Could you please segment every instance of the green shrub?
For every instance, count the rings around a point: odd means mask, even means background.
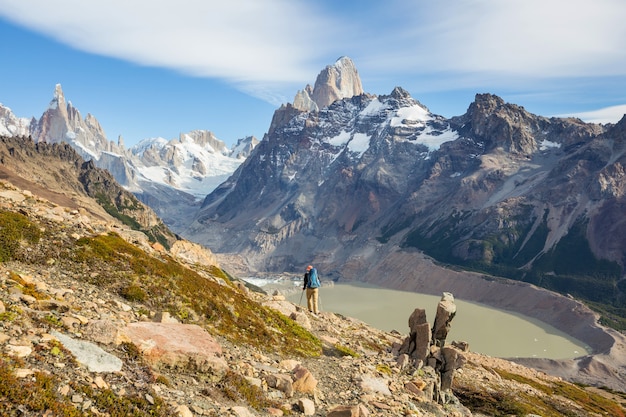
[[[228,371],[225,376],[220,382],[218,386],[227,398],[234,402],[239,403],[243,400],[251,407],[257,410],[261,410],[265,408],[272,407],[280,409],[281,405],[276,401],[267,398],[261,388],[253,385],[241,375],[232,371]]]
[[[146,300],[147,296],[146,292],[138,285],[132,284],[121,289],[120,294],[124,298],[129,301],[136,302],[141,302]]]
[[[244,343],[264,349],[303,356],[319,356],[322,352],[321,341],[290,319],[274,310],[266,308],[248,298],[230,285],[220,285],[215,279],[231,282],[227,274],[218,267],[211,267],[199,272],[186,267],[169,256],[154,257],[125,241],[116,233],[79,239],[71,258],[99,274],[89,275],[88,279],[95,285],[117,292],[121,287],[124,295],[132,297],[139,296],[147,307],[153,310],[168,311],[178,315],[182,306],[195,312],[215,332],[236,343]]]
[[[68,399],[58,395],[57,390],[59,383],[57,379],[52,375],[41,372],[36,372],[32,378],[25,379],[16,377],[13,371],[13,366],[6,358],[0,357],[0,409],[3,410],[3,415],[22,415],[22,409],[42,415],[47,411],[54,415],[72,417],[78,417],[83,415],[80,411],[76,409]]]
[[[352,357],[357,358],[360,356],[357,352],[347,346],[338,343],[334,345],[335,350],[342,356],[348,356]]]
[[[19,213],[6,211],[0,211],[0,262],[6,262],[14,259],[15,255],[23,241],[33,244],[38,243],[41,236],[41,232],[39,226],[30,221],[29,218]]]

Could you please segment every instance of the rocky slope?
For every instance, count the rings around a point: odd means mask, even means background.
[[[109,172],[95,167],[93,161],[86,162],[66,143],[59,144],[35,143],[28,138],[0,137],[0,171],[8,178],[17,177],[17,181],[26,181],[33,184],[39,189],[45,189],[46,196],[66,201],[69,197],[72,201],[69,205],[73,208],[81,206],[97,217],[102,218],[112,216],[136,230],[146,233],[154,241],[168,248],[178,239],[156,215],[153,210],[139,202],[137,198],[118,184]]]
[[[624,394],[578,386],[510,362],[463,351],[464,364],[455,376],[446,404],[430,400],[438,380],[433,368],[412,363],[400,353],[406,334],[381,332],[355,320],[328,312],[313,317],[280,296],[252,291],[215,264],[213,256],[197,246],[166,250],[97,208],[97,203],[48,189],[45,176],[39,185],[6,168],[0,187],[0,237],[2,244],[0,271],[0,407],[7,416],[63,415],[158,416],[259,416],[302,415],[325,416],[460,416],[531,415],[554,416],[626,415]]]

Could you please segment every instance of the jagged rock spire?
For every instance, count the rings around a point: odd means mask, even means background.
[[[296,95],[293,106],[299,110],[308,111],[316,111],[329,105],[337,100],[363,94],[363,90],[360,78],[355,65],[350,58],[345,56],[338,59],[333,65],[329,65],[320,72],[312,89],[309,84],[304,90],[299,91]]]

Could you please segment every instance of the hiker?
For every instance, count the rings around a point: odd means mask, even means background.
[[[308,309],[312,314],[317,315],[318,313],[318,294],[320,283],[317,271],[312,265],[308,265],[306,269],[304,276],[304,280],[303,291],[306,290],[307,303]]]

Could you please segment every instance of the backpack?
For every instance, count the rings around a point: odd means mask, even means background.
[[[320,283],[318,275],[316,268],[312,268],[309,272],[309,283],[308,287],[311,288],[318,288],[320,287]]]

